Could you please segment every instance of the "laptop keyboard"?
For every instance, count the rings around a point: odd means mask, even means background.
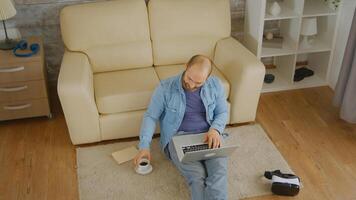
[[[182,147],[183,151],[184,154],[188,152],[197,151],[208,149],[209,149],[209,147],[207,143],[203,144],[196,145],[186,146]]]

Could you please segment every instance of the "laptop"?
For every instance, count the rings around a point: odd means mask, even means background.
[[[205,160],[214,158],[219,157],[224,157],[228,156],[234,151],[238,148],[238,145],[229,143],[229,137],[228,133],[223,133],[221,136],[221,143],[219,148],[213,148],[209,149],[208,144],[203,142],[203,138],[206,133],[195,133],[191,134],[176,135],[172,137],[173,144],[177,153],[178,158],[180,162],[187,162],[201,160]]]

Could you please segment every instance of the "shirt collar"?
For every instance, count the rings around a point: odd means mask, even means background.
[[[178,80],[176,82],[177,90],[178,88],[179,92],[184,93],[183,85],[182,84],[182,80],[184,73],[184,71],[182,72],[178,75]]]

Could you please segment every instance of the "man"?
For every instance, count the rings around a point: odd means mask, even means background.
[[[220,134],[223,133],[227,120],[228,112],[226,98],[222,85],[218,78],[210,76],[212,69],[212,63],[210,59],[201,55],[195,55],[190,59],[186,65],[186,70],[177,76],[161,81],[160,85],[155,89],[149,106],[144,116],[141,128],[140,135],[139,151],[134,160],[136,166],[139,160],[144,157],[151,160],[151,156],[149,148],[155,128],[156,122],[160,121],[160,143],[161,149],[172,162],[185,178],[189,186],[193,200],[212,199],[227,199],[227,158],[223,157],[200,161],[181,163],[178,159],[176,152],[172,143],[172,136],[176,134],[197,133],[205,132],[204,141],[208,143],[210,148],[218,148],[220,145]]]

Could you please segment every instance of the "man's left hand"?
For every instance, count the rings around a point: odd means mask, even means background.
[[[204,136],[204,141],[202,142],[208,143],[210,149],[211,148],[216,148],[220,147],[220,136],[218,132],[214,129],[210,129]]]

